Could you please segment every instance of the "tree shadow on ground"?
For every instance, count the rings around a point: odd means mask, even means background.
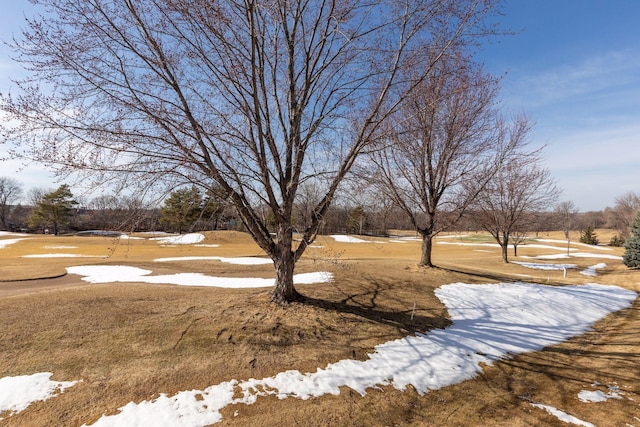
[[[360,285],[357,290],[350,286],[342,286],[335,284],[332,288],[336,291],[326,298],[319,297],[303,296],[303,304],[329,311],[354,315],[371,322],[377,323],[397,329],[402,334],[424,333],[435,328],[445,328],[452,323],[446,316],[446,310],[439,307],[426,307],[422,305],[413,306],[415,299],[411,299],[408,294],[398,295],[405,284],[399,283],[392,284],[382,279],[366,279],[366,285]]]

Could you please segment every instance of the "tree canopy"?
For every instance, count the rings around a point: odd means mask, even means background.
[[[18,84],[18,96],[3,96],[1,106],[19,125],[7,130],[18,155],[54,166],[61,173],[77,172],[93,178],[98,183],[120,180],[142,186],[194,184],[206,188],[221,187],[254,240],[273,260],[277,275],[272,299],[281,304],[300,298],[292,283],[295,263],[314,239],[339,186],[361,152],[384,133],[385,125],[449,51],[474,44],[481,37],[496,31],[486,18],[495,11],[496,1],[460,0],[287,1],[185,0],[134,1],[130,0],[33,0],[47,10],[47,19],[35,19],[15,47],[21,60],[34,74]],[[301,184],[316,180],[321,190],[298,244],[292,239],[294,206]],[[265,205],[273,212],[277,226],[273,236],[260,212]]]
[[[499,80],[484,72],[482,67],[460,52],[452,52],[434,66],[433,72],[419,83],[416,90],[400,110],[387,137],[381,139],[370,157],[376,166],[372,179],[384,194],[392,199],[410,219],[423,241],[420,265],[432,267],[432,240],[438,233],[454,224],[462,215],[509,155],[524,144],[528,126],[526,118],[520,118],[511,126],[504,123],[496,106],[496,97],[499,86]],[[519,127],[522,131],[508,133],[508,126]]]
[[[197,188],[192,186],[191,188],[180,189],[173,191],[165,201],[160,211],[160,223],[168,227],[173,231],[181,233],[186,229],[193,226],[197,220],[201,217],[204,207],[204,201],[200,192]]]
[[[551,177],[549,170],[540,165],[541,160],[539,151],[525,153],[521,152],[511,156],[489,182],[483,192],[475,199],[473,216],[476,222],[491,234],[501,248],[503,262],[508,263],[507,249],[509,244],[514,242],[519,243],[529,214],[543,211],[555,203],[559,195],[559,191]]]

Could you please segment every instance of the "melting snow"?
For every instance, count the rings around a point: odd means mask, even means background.
[[[24,238],[17,238],[15,239],[0,239],[0,249],[1,249],[9,245],[17,243],[18,241],[25,240]]]
[[[50,253],[46,254],[35,254],[25,255],[21,258],[104,258],[104,256],[98,256],[78,254],[58,253]]]
[[[594,424],[581,420],[571,415],[552,406],[534,403],[531,403],[532,406],[546,410],[550,414],[554,416],[563,422],[586,427],[596,427]]]
[[[597,264],[589,267],[580,273],[586,276],[597,276],[597,270],[602,269],[607,267],[607,263],[599,263]]]
[[[152,271],[130,266],[77,266],[67,268],[68,274],[77,274],[83,276],[82,280],[91,283],[138,282],[156,284],[171,284],[185,286],[203,286],[229,288],[246,288],[269,287],[274,286],[274,279],[260,278],[241,278],[208,276],[200,273],[180,273],[168,275],[159,275],[151,276]],[[332,280],[332,274],[328,272],[316,272],[294,275],[294,283],[299,284],[324,283]]]
[[[259,265],[272,264],[273,262],[272,260],[267,258],[251,257],[242,257],[230,258],[215,256],[191,256],[189,257],[181,257],[159,258],[154,260],[154,262],[188,261],[193,260],[193,261],[202,260],[215,260],[226,263],[241,265]]]
[[[204,234],[196,233],[190,233],[188,234],[173,236],[153,238],[150,240],[155,240],[161,244],[168,244],[172,245],[181,244],[196,244],[202,242],[205,238]]]
[[[79,381],[59,382],[50,380],[52,373],[46,372],[29,375],[0,378],[0,414],[6,411],[9,416],[24,410],[32,403],[36,401],[43,401],[55,396],[75,384]],[[0,417],[0,420],[4,419]]]
[[[366,240],[365,240],[351,236],[345,235],[330,235],[336,242],[345,243],[370,243]]]
[[[533,263],[513,261],[511,262],[528,268],[534,269],[547,270],[559,270],[561,271],[567,269],[573,269],[578,267],[574,264],[553,264]]]
[[[578,397],[582,402],[602,402],[612,398],[617,399],[623,399],[617,392],[613,391],[606,393],[600,390],[592,391],[582,390],[584,391],[579,392]]]
[[[576,253],[571,253],[570,257],[595,258],[600,258],[620,260],[623,257],[609,254],[599,254],[580,252]],[[565,254],[556,254],[552,255],[541,255],[534,257],[537,259],[560,259],[569,258],[569,256]]]
[[[599,250],[612,251],[613,249],[609,247],[605,247],[596,245],[592,245],[580,242],[576,242],[572,241],[569,243],[572,245],[576,245],[583,246]],[[567,242],[566,240],[550,239],[535,239],[536,241],[563,244],[566,246]]]

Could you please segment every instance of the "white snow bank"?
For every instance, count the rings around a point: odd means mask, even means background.
[[[18,241],[25,240],[24,238],[17,238],[15,239],[0,239],[0,249],[4,248],[9,245],[17,243]]]
[[[593,284],[578,286],[554,287],[521,283],[509,284],[474,285],[459,283],[444,286],[436,290],[436,295],[446,305],[454,324],[446,329],[438,329],[378,345],[366,361],[343,360],[306,374],[293,370],[280,373],[273,377],[242,381],[232,380],[201,390],[184,391],[171,396],[164,394],[154,400],[126,404],[118,414],[102,417],[94,426],[124,426],[144,424],[158,426],[203,426],[217,422],[222,418],[219,410],[230,404],[253,404],[259,396],[275,395],[281,399],[292,397],[303,399],[329,394],[338,395],[341,387],[347,386],[363,395],[369,389],[388,384],[402,391],[411,384],[420,394],[472,378],[482,371],[482,364],[489,364],[498,359],[519,353],[538,350],[584,332],[598,320],[611,312],[627,307],[638,297],[635,292],[617,287]]]
[[[546,410],[550,414],[554,416],[563,422],[586,427],[596,427],[594,424],[581,420],[571,415],[552,406],[534,403],[531,403],[532,406],[542,409]]]
[[[345,235],[330,235],[336,242],[345,243],[370,243],[366,240],[365,240],[351,236]]]
[[[567,269],[572,269],[577,268],[577,264],[555,264],[533,263],[526,262],[510,261],[514,264],[517,264],[529,268],[534,269],[554,271],[555,270],[559,270],[561,271]]]
[[[45,372],[29,375],[0,378],[0,414],[8,410],[10,416],[22,411],[28,407],[31,403],[38,401],[43,401],[55,396],[75,384],[79,381],[59,382],[49,380],[53,373]]]
[[[541,255],[534,257],[537,259],[563,259],[572,257],[589,258],[601,258],[618,260],[622,260],[623,257],[609,254],[599,254],[580,252],[576,252],[578,253],[573,253],[569,256],[565,254]]]
[[[130,266],[77,266],[67,268],[68,274],[77,274],[83,276],[82,280],[91,283],[140,282],[154,284],[171,284],[185,286],[203,286],[227,288],[245,288],[272,287],[275,283],[274,279],[258,278],[238,278],[209,276],[198,273],[184,273],[150,276],[152,271]],[[333,276],[328,272],[317,272],[313,273],[299,274],[294,275],[294,283],[299,284],[324,283],[331,281]]]
[[[597,270],[602,269],[607,267],[607,263],[599,263],[597,264],[589,267],[582,271],[580,273],[586,276],[597,276]]]
[[[202,242],[205,238],[204,234],[196,233],[190,233],[188,234],[173,236],[153,238],[149,240],[156,240],[160,244],[170,244],[174,245],[179,244],[194,244]]]
[[[215,256],[191,256],[187,257],[176,257],[162,258],[154,259],[154,262],[164,262],[183,261],[187,261],[194,260],[192,261],[205,260],[216,260],[221,262],[226,263],[241,265],[259,265],[272,264],[273,262],[272,260],[267,258],[251,257],[240,257],[230,258]]]

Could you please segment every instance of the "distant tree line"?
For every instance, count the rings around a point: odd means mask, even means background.
[[[51,190],[33,189],[25,193],[20,182],[13,178],[0,177],[0,230],[55,234],[93,230],[126,232],[143,231],[187,232],[222,229],[242,230],[243,226],[223,191],[203,192],[194,186],[178,188],[171,192],[159,206],[149,206],[132,196],[100,195],[86,202],[78,202],[67,184]],[[571,231],[579,232],[584,243],[598,244],[594,229],[605,228],[616,230],[617,234],[608,244],[621,247],[631,234],[631,224],[640,211],[640,194],[628,192],[615,199],[615,205],[600,211],[578,212],[571,201],[563,201],[555,205],[555,209],[523,209],[522,220],[512,227],[509,245],[518,244],[518,236],[522,234],[536,236],[540,233],[557,230],[563,231],[568,239]],[[375,187],[360,186],[342,195],[322,219],[320,234],[342,233],[383,236],[392,234],[394,230],[415,230],[413,222],[427,221],[427,214],[416,211],[413,221],[405,212],[382,193],[377,193]],[[442,231],[456,232],[482,231],[482,210],[472,207],[461,217],[457,212],[441,211],[442,222],[448,224]],[[313,188],[305,188],[309,202],[296,205],[292,225],[297,232],[304,229],[313,200]],[[269,225],[270,209],[265,205],[259,212]]]

